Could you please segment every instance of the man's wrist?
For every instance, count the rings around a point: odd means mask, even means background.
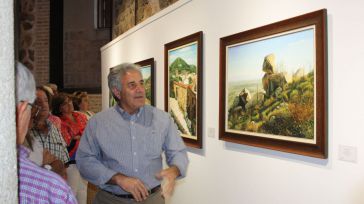
[[[125,176],[124,175],[120,173],[115,173],[117,174],[114,174],[111,178],[108,183],[121,186],[121,184],[124,177],[125,179]]]
[[[175,175],[175,178],[179,177],[181,175],[180,172],[179,168],[175,165],[170,166],[171,170],[172,168]]]

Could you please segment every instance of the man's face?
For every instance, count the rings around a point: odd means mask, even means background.
[[[144,81],[141,74],[139,72],[135,71],[129,71],[121,78],[122,82],[122,89],[120,93],[120,100],[121,106],[124,110],[130,114],[132,114],[136,112],[140,107],[144,106],[145,102],[145,92]]]
[[[49,108],[48,99],[45,93],[41,90],[37,90],[36,93],[36,97],[35,104],[37,105],[41,108],[40,110],[37,118],[34,119],[36,119],[40,118],[44,119],[48,118],[49,112]]]

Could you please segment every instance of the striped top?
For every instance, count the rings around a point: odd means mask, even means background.
[[[79,148],[76,155],[77,165],[82,176],[87,180],[105,190],[118,194],[128,194],[123,189],[115,185],[106,184],[115,173],[119,172],[130,177],[138,178],[150,189],[160,184],[160,181],[156,179],[155,175],[163,169],[162,160],[162,153],[164,152],[166,157],[166,161],[169,166],[174,165],[178,167],[181,174],[181,178],[185,176],[188,164],[188,160],[186,148],[175,123],[167,113],[149,105],[140,108],[138,113],[130,115],[117,105],[113,107],[97,114],[90,119],[81,140]]]
[[[53,203],[58,204],[73,204],[77,202],[73,193],[71,189],[67,184],[61,177],[54,173],[38,166],[29,160],[28,159],[29,150],[23,146],[18,146],[18,166],[19,188],[19,203],[22,204],[36,203],[49,204]]]

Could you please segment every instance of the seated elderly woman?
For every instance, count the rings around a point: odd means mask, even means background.
[[[66,143],[70,158],[69,166],[67,169],[67,180],[75,194],[77,199],[79,203],[86,203],[87,197],[87,182],[81,177],[79,172],[77,168],[75,158],[79,143],[82,135],[87,123],[87,119],[85,115],[81,113],[75,112],[72,101],[69,95],[64,93],[60,93],[52,99],[52,113],[60,118],[62,122],[61,125],[62,135]]]
[[[86,116],[88,120],[94,115],[95,115],[95,113],[91,111],[89,111],[89,100],[87,92],[82,92],[78,91],[78,92],[73,93],[72,102],[73,100],[73,105],[75,110],[82,113]]]
[[[33,123],[32,127],[30,131],[30,136],[33,140],[32,144],[33,151],[30,155],[30,159],[34,161],[39,164],[40,157],[42,160],[42,165],[46,165],[59,164],[56,160],[60,160],[62,164],[66,164],[70,160],[68,152],[66,143],[63,138],[60,131],[49,119],[50,112],[49,109],[48,99],[46,95],[46,90],[41,87],[37,87],[36,92],[35,108],[38,108],[33,118]],[[65,177],[66,172],[64,168],[62,172],[64,177]]]

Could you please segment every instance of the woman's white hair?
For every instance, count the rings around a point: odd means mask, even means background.
[[[35,81],[33,75],[30,71],[26,66],[19,62],[17,62],[16,71],[16,102],[17,104],[21,102],[22,101],[26,101],[30,103],[33,103],[36,97],[36,88]]]

